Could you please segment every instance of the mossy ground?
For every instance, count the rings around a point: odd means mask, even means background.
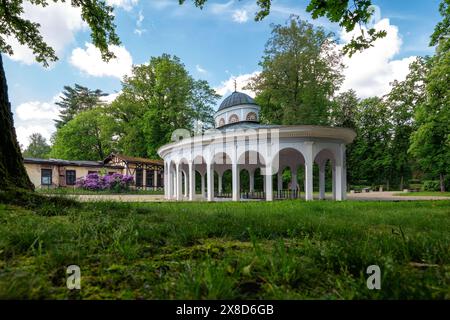
[[[408,202],[340,202],[322,201],[308,202],[298,201],[227,203],[90,203],[79,204],[61,199],[40,205],[0,204],[0,298],[151,299],[397,299],[450,299],[450,201]],[[81,267],[81,290],[70,291],[66,287],[66,267],[73,264]],[[366,284],[366,267],[373,264],[381,267],[381,290],[368,290]]]

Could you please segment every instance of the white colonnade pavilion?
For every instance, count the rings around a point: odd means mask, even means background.
[[[352,142],[356,135],[353,130],[346,128],[302,125],[284,126],[259,124],[259,109],[254,100],[244,93],[235,92],[223,101],[215,115],[216,128],[199,135],[191,136],[187,133],[173,136],[175,141],[160,148],[157,153],[164,159],[165,199],[190,201],[199,200],[216,201],[226,199],[237,201],[248,199],[264,199],[269,202],[275,199],[294,198],[314,199],[314,181],[318,182],[318,199],[325,199],[326,175],[331,176],[331,199],[343,201],[346,197],[346,160],[345,155],[346,145]],[[244,170],[247,174],[246,186],[242,185],[241,177]],[[299,184],[297,175],[299,168],[303,178],[303,183]],[[228,185],[224,185],[226,172],[231,178]],[[255,183],[257,179],[260,183],[257,190]],[[286,175],[286,169],[291,173]]]

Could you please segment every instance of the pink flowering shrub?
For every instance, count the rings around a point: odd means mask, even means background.
[[[79,178],[76,183],[76,187],[88,190],[96,191],[103,190],[110,190],[117,193],[129,190],[130,185],[134,184],[134,178],[130,175],[124,175],[116,173],[109,175],[100,175],[97,173],[91,173],[84,177]]]

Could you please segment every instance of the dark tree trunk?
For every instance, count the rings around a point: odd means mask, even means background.
[[[441,192],[445,192],[445,189],[444,176],[441,172],[440,175],[440,188]]]
[[[20,188],[32,190],[34,189],[33,185],[30,180],[25,169],[22,156],[19,145],[17,141],[16,133],[13,124],[13,116],[11,110],[11,106],[8,97],[8,89],[3,65],[2,56],[0,53],[0,190],[4,190],[14,188]]]

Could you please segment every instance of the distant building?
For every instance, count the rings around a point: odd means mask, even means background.
[[[85,176],[90,173],[103,173],[107,174],[120,173],[134,176],[135,183],[135,187],[139,189],[152,190],[160,189],[164,187],[164,166],[163,161],[136,157],[132,157],[119,154],[111,154],[102,161],[82,161],[72,160],[50,159],[24,158],[24,164],[30,179],[36,188],[42,188],[71,187],[75,186],[77,179]]]

